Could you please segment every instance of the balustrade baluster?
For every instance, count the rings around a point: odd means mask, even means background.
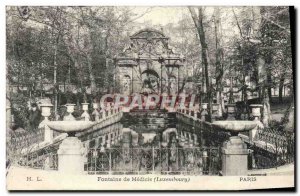
[[[112,157],[111,153],[112,153],[111,149],[107,149],[109,150],[109,174],[111,174],[112,168]]]
[[[152,148],[152,174],[156,173],[155,172],[155,159],[154,154],[155,156],[155,150],[153,145]]]

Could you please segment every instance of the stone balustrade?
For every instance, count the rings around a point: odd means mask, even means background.
[[[76,137],[81,137],[85,135],[101,129],[102,135],[98,136],[93,139],[96,147],[110,148],[116,144],[121,140],[121,136],[120,132],[110,131],[107,127],[121,120],[124,108],[109,108],[106,110],[101,110],[100,113],[98,104],[93,104],[93,110],[92,115],[95,122],[93,126],[84,132],[77,134]],[[185,123],[192,125],[195,130],[191,130],[187,132],[178,132],[176,137],[179,141],[179,146],[186,147],[194,147],[199,145],[197,131],[208,132],[214,133],[214,129],[211,123],[205,121],[207,105],[203,103],[201,112],[196,110],[192,110],[185,108],[181,109],[177,109],[177,118]],[[222,175],[247,175],[247,162],[248,150],[244,142],[240,137],[234,136],[225,142],[222,149],[222,165]],[[284,142],[270,134],[262,134],[261,132],[251,133],[252,129],[250,132],[250,138],[254,139],[258,137],[261,139],[266,138],[273,143]],[[44,116],[44,124],[40,125],[46,127],[45,123],[49,120],[51,105],[42,106],[42,115]],[[91,119],[89,114],[87,113],[88,109],[88,103],[83,103],[83,112],[82,116],[86,121]],[[258,110],[256,106],[252,106],[252,114],[255,118],[259,125],[260,110]],[[53,139],[53,130],[51,139],[51,130],[49,131],[45,129],[45,141],[51,142]],[[72,119],[73,104],[68,104],[67,109],[69,114],[67,115],[68,119]],[[166,140],[162,142],[162,146],[169,144],[168,135],[171,129],[164,133],[163,137]],[[138,145],[137,140],[138,135],[135,133],[131,133],[134,140],[132,144],[134,146]],[[227,106],[227,111],[229,114],[233,114],[234,109]],[[62,151],[59,152],[59,157],[64,157]],[[82,166],[82,164],[78,164],[78,168]],[[76,155],[82,156],[81,152]],[[203,157],[205,157],[205,153],[203,151]],[[214,111],[218,111],[216,107]],[[238,161],[238,165],[234,164]],[[126,128],[123,129],[126,133]],[[58,162],[62,164],[61,162],[63,159]]]

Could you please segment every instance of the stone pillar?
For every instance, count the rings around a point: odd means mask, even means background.
[[[111,137],[110,133],[107,133],[108,138],[106,142],[107,146],[107,148],[110,148],[111,146]]]
[[[115,137],[114,142],[116,144],[118,144],[118,139],[119,137],[118,132],[113,132],[115,133]]]
[[[197,135],[195,134],[193,134],[194,138],[194,144],[197,148],[199,144]]]
[[[111,108],[110,104],[109,104],[106,109],[107,109],[108,113],[108,116],[112,115],[111,114]]]
[[[90,116],[87,111],[88,111],[88,107],[89,103],[82,103],[82,110],[84,111],[81,116],[82,117],[83,117],[85,121],[90,121]]]
[[[115,145],[115,141],[114,132],[110,132],[111,138],[110,139],[112,147],[113,146]]]
[[[208,171],[208,155],[206,150],[205,149],[202,153],[203,166],[203,170],[206,171]]]
[[[122,131],[123,138],[122,143],[122,147],[125,148],[129,148],[130,146],[130,144],[132,140],[131,129],[129,128],[123,128]]]
[[[102,113],[102,119],[105,119],[106,117],[106,112],[103,108]]]
[[[235,115],[236,111],[235,106],[237,105],[233,104],[228,104],[226,105],[227,111],[227,120],[235,120]]]
[[[257,124],[257,126],[253,129],[249,131],[249,138],[250,142],[253,142],[255,139],[257,133],[259,129],[264,129],[264,125],[263,124],[260,120],[261,116],[261,108],[264,106],[260,104],[251,104],[250,106],[252,109],[252,115],[254,118],[254,120]]]
[[[52,130],[46,125],[49,120],[49,116],[51,115],[51,107],[53,107],[53,105],[51,104],[42,104],[40,105],[42,113],[41,114],[44,118],[44,120],[39,124],[39,128],[44,128],[44,141],[52,143],[53,139],[53,130]]]
[[[202,103],[201,108],[202,106],[202,110],[200,114],[202,122],[203,121],[207,120],[206,119],[207,114],[208,115],[207,109],[207,105],[209,104],[206,103]]]
[[[212,119],[214,120],[219,117],[222,115],[219,115],[219,110],[220,104],[217,103],[213,103],[212,106]]]
[[[93,108],[94,110],[92,114],[93,115],[96,122],[98,122],[100,119],[100,113],[98,111],[98,106],[99,108],[98,103],[93,103]]]
[[[58,156],[58,170],[59,172],[63,172],[65,174],[83,174],[84,172],[84,148],[82,142],[76,137],[66,137],[61,143],[57,152]]]
[[[223,142],[222,153],[222,175],[225,176],[246,176],[248,171],[248,152],[247,145],[242,141],[240,137],[236,136],[231,136],[228,141]]]
[[[197,117],[197,114],[198,110],[194,109],[194,115],[193,117],[196,121]]]
[[[179,146],[184,147],[185,143],[185,139],[184,136],[181,135],[179,143]]]
[[[250,108],[252,108],[252,115],[254,118],[254,120],[260,120],[261,116],[261,108],[263,108],[263,105],[259,104],[252,104],[251,103]]]
[[[192,133],[188,132],[188,146],[190,147],[194,146],[193,145]]]
[[[131,134],[131,145],[136,147],[137,145],[138,147],[138,133],[137,133],[134,131],[132,131]]]

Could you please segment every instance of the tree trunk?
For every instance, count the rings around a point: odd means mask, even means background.
[[[56,118],[57,115],[58,104],[57,99],[57,90],[58,92],[57,85],[57,47],[59,39],[59,36],[57,36],[56,41],[54,47],[54,71],[53,75],[54,85],[54,114]]]
[[[280,79],[279,86],[279,103],[282,103],[283,101],[283,90],[285,78],[284,79],[285,75],[286,74],[282,74]]]
[[[220,37],[219,35],[218,28],[220,24],[220,17],[219,8],[215,8],[214,18],[215,34],[215,54],[216,62],[215,66],[216,70],[216,83],[217,99],[217,103],[219,103],[219,107],[218,114],[219,116],[223,116],[223,112],[224,112],[223,108],[224,102],[223,103],[222,86],[223,72],[223,68],[221,62],[222,51],[219,45],[220,41]]]
[[[283,120],[284,126],[284,131],[289,132],[294,132],[295,130],[294,115],[295,111],[294,106],[294,93],[292,88],[291,91],[291,102],[288,108],[285,113]]]
[[[268,96],[271,103],[272,101],[272,92],[271,81],[272,83],[271,75],[270,71],[267,71],[267,75],[268,87],[267,86]]]
[[[201,7],[198,8],[198,18],[194,9],[190,7],[189,8],[190,12],[196,28],[199,36],[200,41],[200,45],[202,49],[201,54],[202,62],[204,66],[205,81],[206,85],[207,94],[208,108],[207,106],[208,116],[208,121],[211,121],[211,90],[209,80],[208,68],[209,69],[207,54],[207,48],[208,50],[207,44],[205,38],[205,33],[203,25],[203,11]]]
[[[265,60],[261,55],[258,60],[259,72],[259,82],[261,86],[260,88],[261,90],[261,95],[263,107],[263,116],[262,121],[265,127],[268,127],[272,119],[271,116],[270,103],[270,99],[268,91],[268,87],[266,87],[267,81],[268,81],[268,77],[266,71],[266,65]]]
[[[91,92],[92,95],[96,95],[96,90],[97,92],[95,79],[93,71],[92,60],[90,56],[88,54],[87,59],[87,61],[89,73],[90,84]]]

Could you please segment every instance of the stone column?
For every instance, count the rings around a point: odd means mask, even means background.
[[[82,110],[84,111],[81,116],[82,117],[83,117],[85,121],[90,121],[90,116],[87,111],[88,111],[88,107],[89,103],[82,103]]]
[[[194,146],[193,145],[192,133],[188,132],[188,146],[190,147]]]
[[[194,114],[193,118],[196,120],[197,119],[197,115],[198,111],[197,109],[194,109]]]
[[[263,105],[261,104],[252,104],[251,103],[250,108],[252,108],[252,115],[254,118],[254,120],[260,120],[261,116],[261,108],[263,108]]]
[[[208,155],[206,150],[205,149],[202,153],[203,166],[203,170],[206,171],[208,171],[208,166],[207,161],[208,163],[207,158],[208,160]]]
[[[102,111],[102,119],[105,119],[106,117],[106,112],[104,108]]]
[[[40,105],[42,113],[41,114],[44,118],[44,120],[39,124],[39,128],[44,128],[44,141],[52,143],[53,139],[53,130],[52,130],[46,125],[49,120],[49,116],[51,115],[51,107],[54,107],[52,106],[54,105],[50,104],[45,103]]]
[[[220,104],[216,103],[213,103],[212,106],[212,119],[214,120],[218,117],[220,117],[219,112],[219,108]]]
[[[248,171],[248,152],[247,145],[242,141],[240,137],[236,136],[231,136],[228,141],[223,142],[222,153],[222,175],[225,176],[246,176]]]
[[[207,109],[207,105],[209,104],[206,103],[202,103],[201,108],[202,106],[202,110],[200,116],[201,114],[201,120],[204,121],[206,120],[206,115],[208,115]]]
[[[76,137],[71,137],[69,136],[63,140],[59,147],[59,150],[57,151],[58,157],[58,170],[59,172],[63,172],[65,174],[83,174],[84,172],[84,148],[82,142]]]
[[[115,141],[114,132],[110,132],[111,138],[110,139],[112,147],[113,146],[115,145]]]
[[[122,147],[125,148],[129,148],[130,146],[130,144],[132,140],[131,129],[129,128],[123,128],[122,131],[123,138],[122,143]]]
[[[110,148],[111,146],[111,137],[110,133],[107,133],[108,138],[106,142],[107,146],[107,148]]]
[[[109,104],[106,109],[107,109],[108,113],[108,116],[112,115],[111,114],[111,108],[110,104]]]
[[[195,134],[193,134],[194,138],[194,144],[197,148],[199,144],[197,135]]]
[[[114,140],[115,144],[118,144],[118,140],[119,136],[118,137],[118,132],[114,132],[115,134],[115,139]]]
[[[227,120],[235,120],[235,115],[236,111],[235,106],[237,105],[233,104],[228,104],[226,105],[227,111]]]
[[[257,124],[257,126],[253,129],[249,131],[249,138],[250,142],[253,142],[255,139],[257,133],[259,129],[264,129],[264,125],[263,124],[260,120],[261,116],[261,108],[263,108],[263,105],[259,104],[251,104],[250,106],[252,109],[252,115],[254,118],[254,120]]]
[[[96,122],[98,122],[100,119],[100,113],[98,111],[98,106],[99,108],[98,103],[93,103],[93,108],[94,110],[92,114],[93,115]]]

